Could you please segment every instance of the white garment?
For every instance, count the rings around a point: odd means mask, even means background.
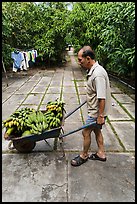
[[[28,64],[29,61],[27,52],[23,52],[25,55],[25,60],[26,68],[29,68],[29,62]]]
[[[17,72],[18,68],[15,68],[14,65],[14,61],[13,64],[13,72]]]
[[[24,59],[21,64],[21,68],[20,66],[21,70],[27,70],[26,64]]]

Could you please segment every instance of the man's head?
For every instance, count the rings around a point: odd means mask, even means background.
[[[78,62],[81,67],[88,69],[90,69],[95,62],[95,56],[94,52],[90,46],[85,46],[79,50],[78,55]]]

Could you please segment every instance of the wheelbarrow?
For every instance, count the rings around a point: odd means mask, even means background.
[[[92,125],[93,126],[97,125],[96,121],[82,126],[76,129],[64,134],[63,126],[64,122],[65,118],[66,119],[81,107],[87,102],[85,101],[81,104],[75,109],[69,113],[65,116],[63,117],[62,124],[60,127],[49,130],[44,131],[42,134],[28,135],[29,136],[19,137],[11,138],[11,140],[8,147],[11,150],[16,149],[18,152],[23,153],[27,153],[31,152],[34,148],[36,144],[37,141],[43,140],[50,146],[48,142],[47,143],[47,139],[52,138],[58,138],[60,141],[60,145],[62,149],[63,153],[63,156],[65,156],[65,153],[62,145],[63,141],[63,138],[78,131],[79,131]],[[13,145],[11,148],[11,144]]]

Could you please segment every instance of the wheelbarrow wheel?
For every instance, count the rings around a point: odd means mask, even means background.
[[[32,151],[32,148],[33,150],[36,144],[36,142],[32,141],[24,141],[26,140],[23,141],[13,140],[13,145],[18,152],[23,153],[28,153]]]

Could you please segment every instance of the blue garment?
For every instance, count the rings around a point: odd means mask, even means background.
[[[92,117],[88,115],[86,122],[86,124],[88,124],[93,123],[97,121],[97,117]],[[102,125],[98,124],[95,124],[95,127],[101,129],[102,129]],[[104,118],[106,121],[106,116]]]
[[[91,122],[95,123],[93,122],[97,121],[97,118],[92,117],[88,115],[86,120],[86,124],[93,123]]]
[[[11,58],[14,60],[13,65],[14,63],[14,68],[18,68],[17,69],[21,68],[21,63],[24,59],[23,54],[20,52],[17,53],[13,52],[11,54]]]

